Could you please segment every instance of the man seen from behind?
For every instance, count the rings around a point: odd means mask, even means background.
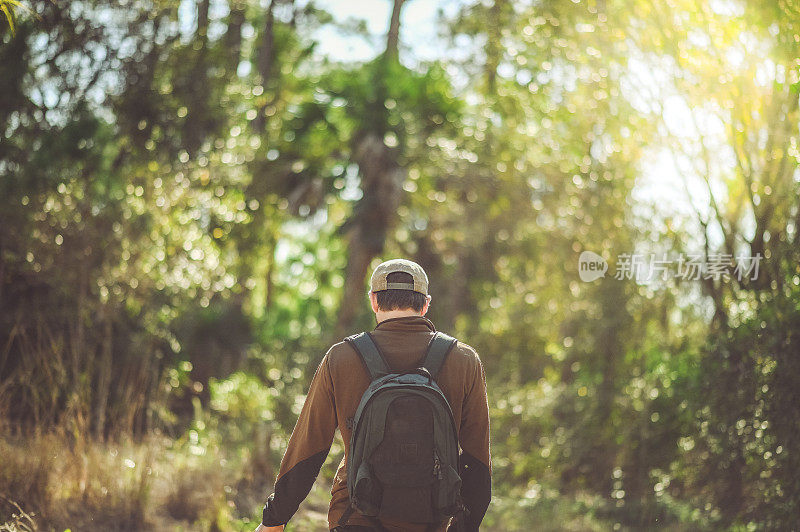
[[[434,451],[431,489],[410,477],[393,479],[408,486],[405,491],[395,491],[381,482],[389,477],[377,473],[368,495],[375,498],[376,515],[366,515],[355,507],[364,507],[363,501],[351,501],[348,489],[348,462],[354,425],[361,431],[362,423],[357,420],[359,405],[372,381],[369,363],[351,338],[332,346],[319,364],[281,464],[273,494],[268,497],[257,532],[282,531],[309,492],[327,456],[337,428],[343,437],[345,455],[334,478],[328,515],[328,529],[334,531],[390,531],[405,532],[442,531],[477,531],[490,502],[491,470],[489,439],[489,417],[485,376],[479,356],[472,347],[436,332],[433,323],[425,317],[430,304],[427,275],[418,264],[404,259],[395,259],[380,264],[371,276],[369,298],[377,323],[375,329],[365,335],[388,370],[383,373],[409,375],[421,382],[419,375],[428,376],[428,382],[443,395],[451,412],[457,446],[457,476],[452,472],[454,482],[460,482],[459,512],[439,513],[423,510],[443,496],[434,479],[442,479],[443,465]],[[407,459],[426,466],[430,461],[424,439],[401,443],[398,462]],[[450,340],[450,346],[440,350],[440,361],[430,373],[428,356],[435,336]],[[415,404],[396,401],[398,420],[391,423],[408,425],[403,416],[413,419],[416,412],[402,411],[403,405]],[[376,453],[367,457],[359,472],[371,470],[381,449],[376,447]],[[404,426],[412,435],[430,430],[431,421],[418,426]],[[420,511],[406,511],[402,520],[391,508],[413,508],[414,503],[420,505]],[[387,418],[384,439],[390,439],[390,422]],[[392,448],[392,441],[383,441],[379,447]],[[414,466],[402,466],[400,473],[413,470]],[[419,501],[414,500],[414,493],[419,493]]]

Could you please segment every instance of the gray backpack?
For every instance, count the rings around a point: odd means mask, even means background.
[[[372,381],[363,395],[354,417],[349,451],[347,481],[350,504],[337,524],[342,528],[356,509],[370,520],[378,530],[384,530],[379,519],[388,518],[417,523],[428,523],[431,530],[450,517],[459,514],[463,509],[460,492],[461,479],[458,473],[458,444],[455,421],[449,404],[434,379],[456,340],[437,331],[429,345],[422,366],[402,373],[393,373],[368,332],[345,338],[360,356]]]

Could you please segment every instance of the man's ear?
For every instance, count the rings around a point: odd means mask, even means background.
[[[376,294],[374,292],[370,291],[369,293],[369,297],[371,305],[373,312],[377,314],[379,310]]]
[[[424,305],[423,306],[421,313],[422,316],[425,316],[429,308],[432,297],[429,295],[427,296],[426,297],[426,301]]]

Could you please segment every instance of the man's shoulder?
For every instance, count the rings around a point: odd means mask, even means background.
[[[455,356],[467,362],[480,364],[480,358],[476,349],[470,345],[458,339],[449,356]]]
[[[349,359],[357,355],[351,345],[345,340],[343,340],[332,345],[328,350],[326,354],[329,364],[333,363],[334,364],[339,362],[343,359]]]

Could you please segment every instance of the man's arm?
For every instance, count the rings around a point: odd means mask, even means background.
[[[297,510],[300,504],[308,494],[330,449],[337,425],[332,383],[326,354],[313,377],[307,397],[291,436],[279,470],[273,494],[269,496],[262,515],[262,524],[267,527],[273,527],[287,523]]]
[[[491,497],[491,465],[489,435],[489,414],[485,374],[480,360],[476,354],[472,381],[463,406],[460,433],[460,441],[462,452],[459,458],[459,472],[462,479],[462,498],[467,509],[466,530],[470,532],[477,532],[488,507]]]

